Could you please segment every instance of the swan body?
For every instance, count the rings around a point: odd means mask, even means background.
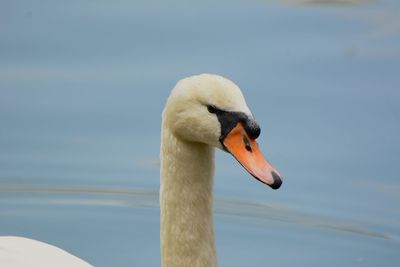
[[[213,218],[213,196],[214,148],[218,148],[233,155],[252,176],[276,190],[282,182],[279,174],[262,155],[255,140],[260,135],[260,129],[249,109],[239,88],[232,81],[217,75],[203,74],[186,78],[178,82],[168,99],[162,115],[160,186],[160,207],[161,227],[160,232],[162,267],[216,267],[217,263],[214,239]],[[0,237],[0,266],[15,267],[50,267],[54,266],[87,267],[91,265],[61,249],[46,243],[22,237]]]
[[[53,266],[62,267],[93,267],[93,266],[73,255],[55,246],[42,242],[22,237],[8,236],[2,236],[0,239],[0,266],[9,267],[49,267]]]
[[[241,163],[246,170],[256,178],[276,189],[280,187],[282,181],[278,172],[263,157],[255,140],[260,133],[260,129],[253,117],[247,105],[240,89],[232,81],[217,75],[203,74],[183,79],[179,81],[169,96],[162,115],[160,193],[161,228],[160,232],[162,267],[212,267],[217,266],[217,260],[215,248],[212,210],[213,202],[214,148],[218,148],[230,153]]]

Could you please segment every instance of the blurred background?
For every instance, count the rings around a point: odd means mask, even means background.
[[[178,80],[186,76],[205,72],[221,74],[231,79],[241,87],[262,131],[259,142],[268,157],[286,179],[280,190],[274,191],[251,178],[230,156],[218,150],[215,186],[215,213],[217,248],[220,266],[400,266],[400,91],[400,3],[396,0],[346,0],[168,1],[43,1],[0,0],[0,235],[18,235],[34,238],[60,246],[97,266],[159,266],[159,213],[158,200],[159,172],[160,114],[168,94]]]

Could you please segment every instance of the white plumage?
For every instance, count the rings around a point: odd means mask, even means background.
[[[75,256],[61,249],[49,244],[42,242],[22,237],[8,236],[0,237],[0,266],[5,267],[57,267],[93,267],[89,264]]]

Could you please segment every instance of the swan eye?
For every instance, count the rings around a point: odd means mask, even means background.
[[[217,112],[217,108],[215,106],[211,105],[207,105],[207,108],[210,113],[216,113]]]

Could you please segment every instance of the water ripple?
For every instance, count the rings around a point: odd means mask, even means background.
[[[141,190],[140,189],[112,188],[76,187],[30,186],[22,187],[19,185],[2,187],[0,191],[3,195],[0,199],[0,203],[7,204],[13,204],[48,205],[89,206],[118,207],[142,207],[159,209],[158,192]],[[246,219],[253,223],[264,223],[274,221],[310,227],[315,227],[372,237],[376,238],[393,239],[392,235],[371,229],[365,225],[358,223],[352,223],[347,220],[319,214],[314,214],[285,207],[256,202],[237,199],[225,199],[217,198],[215,202],[215,213],[228,216],[234,216],[242,219]],[[27,194],[30,199],[27,203],[26,196],[23,198],[18,197],[21,193]]]

